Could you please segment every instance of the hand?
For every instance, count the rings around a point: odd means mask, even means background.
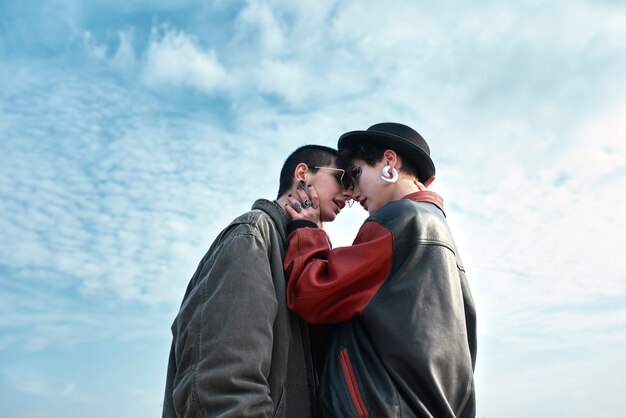
[[[292,221],[299,220],[305,220],[313,222],[319,226],[321,226],[321,215],[318,195],[314,187],[309,185],[305,190],[297,189],[298,197],[292,196],[288,197],[289,203],[285,208]]]
[[[417,186],[419,191],[423,191],[427,190],[426,186],[422,183],[417,180],[413,180],[414,184]]]
[[[414,180],[414,184],[417,186],[419,191],[425,191],[430,184],[435,180],[435,176],[431,176],[431,177],[427,179],[422,183],[417,180]]]

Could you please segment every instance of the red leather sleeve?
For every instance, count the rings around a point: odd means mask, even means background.
[[[287,290],[287,306],[306,321],[312,323],[334,323],[347,320],[363,311],[389,274],[392,264],[392,236],[390,231],[376,222],[367,222],[361,228],[352,246],[332,249],[325,232],[316,228],[300,228],[290,234],[284,265],[288,281]]]

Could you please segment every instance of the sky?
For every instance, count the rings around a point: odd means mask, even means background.
[[[430,188],[444,197],[448,219],[463,260],[478,311],[477,418],[622,418],[626,386],[626,210],[626,2],[605,0],[440,1],[301,1],[45,0],[34,2],[0,1],[0,416],[15,418],[139,418],[160,416],[172,323],[191,275],[218,232],[260,197],[275,198],[281,164],[292,149],[310,142],[334,147],[340,134],[385,121],[406,123],[428,140],[438,177]],[[335,246],[349,245],[367,214],[356,204],[326,228]]]

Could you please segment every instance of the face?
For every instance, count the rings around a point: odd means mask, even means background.
[[[382,161],[373,166],[369,166],[363,160],[354,160],[350,171],[354,189],[351,197],[360,204],[371,216],[383,205],[391,200],[391,189],[382,179],[382,168],[386,164]]]
[[[339,212],[345,207],[346,203],[351,197],[351,191],[344,188],[341,178],[342,172],[334,164],[327,167],[318,167],[316,172],[309,179],[309,184],[314,186],[319,198],[320,208],[320,218],[322,222],[329,222],[334,220]],[[343,176],[349,176],[346,172]]]

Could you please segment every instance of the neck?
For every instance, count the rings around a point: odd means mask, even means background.
[[[414,193],[419,191],[419,189],[412,179],[405,178],[401,177],[397,182],[393,191],[392,195],[392,199],[395,200],[401,199],[405,196],[409,194]]]
[[[285,205],[286,207],[289,203],[288,198],[288,194],[286,193],[282,195],[277,199],[276,200],[279,205],[284,212],[286,212],[285,209]]]

